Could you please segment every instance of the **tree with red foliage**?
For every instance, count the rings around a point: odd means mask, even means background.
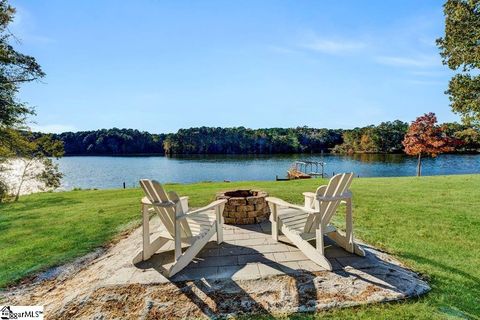
[[[453,151],[455,140],[447,136],[442,127],[437,125],[437,119],[434,113],[429,113],[419,117],[414,121],[410,125],[402,143],[405,148],[405,153],[409,155],[418,156],[417,172],[417,176],[421,176],[421,160],[422,156],[428,156],[435,157],[440,153]]]

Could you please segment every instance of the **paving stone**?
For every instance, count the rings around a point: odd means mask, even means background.
[[[302,252],[298,251],[296,252],[275,252],[274,255],[275,259],[280,262],[295,261],[299,261],[307,259],[307,258]]]
[[[204,257],[219,256],[219,254],[220,248],[212,248],[208,249],[202,249],[198,255],[200,257]]]
[[[215,267],[206,267],[190,268],[186,268],[182,270],[176,274],[170,279],[173,281],[199,280],[203,278],[208,279],[215,279],[219,277],[218,270],[218,266],[213,266]]]
[[[256,232],[263,233],[262,229],[259,224],[254,224],[250,225],[242,225],[241,227],[237,227],[235,230],[235,233],[249,233],[253,231]]]
[[[269,244],[273,244],[275,243],[273,239],[267,238],[253,238],[255,239],[236,240],[235,241],[235,245],[242,246],[251,246]]]
[[[195,268],[205,267],[216,266],[216,267],[221,266],[234,265],[238,264],[238,260],[237,256],[216,256],[214,257],[199,258],[193,259],[195,260],[191,262],[188,267]]]
[[[296,261],[299,265],[300,269],[310,272],[320,271],[324,271],[327,270],[323,268],[312,261],[310,260],[304,260],[300,261]]]
[[[258,279],[261,277],[260,272],[258,267],[258,263],[250,263],[245,265],[229,266],[219,267],[218,274],[219,278],[230,278],[234,280],[241,280]]]
[[[244,265],[244,264],[256,262],[261,263],[275,262],[274,254],[270,254],[266,253],[268,254],[258,254],[242,255],[238,256],[238,264],[240,265]]]
[[[212,248],[218,248],[219,245],[218,245],[216,241],[209,241],[204,247],[203,249]],[[224,238],[225,240],[225,237]]]
[[[358,269],[369,268],[375,267],[379,263],[378,259],[370,255],[368,255],[364,257],[357,256],[345,257],[340,257],[335,259],[345,268],[349,267]]]
[[[228,243],[233,242],[231,243],[235,242],[235,234],[233,233],[228,235],[223,235],[223,242],[227,242]],[[219,246],[223,244],[222,242]]]
[[[268,234],[270,235],[271,233],[271,225],[269,221],[267,219],[266,221],[259,224],[261,228],[263,233]]]
[[[325,255],[328,257],[334,258],[343,257],[354,257],[355,255],[335,245],[329,245],[329,246],[325,248]]]
[[[278,264],[267,264],[259,263],[258,266],[260,272],[260,276],[263,278],[264,278],[276,275],[281,275],[285,273],[282,269]]]
[[[282,244],[268,244],[264,245],[252,246],[250,247],[259,253],[266,253],[283,252],[287,252],[289,251],[288,247]]]
[[[133,284],[137,283],[142,284],[167,283],[171,281],[161,273],[154,269],[149,269],[151,270],[136,270],[133,274],[128,283]]]
[[[265,235],[265,234],[261,232],[257,232],[253,231],[246,234],[246,236],[247,234],[249,238],[263,238],[270,237],[270,235]]]
[[[297,261],[289,261],[287,262],[286,262],[265,263],[265,265],[269,265],[276,269],[280,269],[283,273],[288,274],[296,274],[302,272],[300,266]]]
[[[243,233],[239,234],[233,234],[231,238],[228,239],[231,240],[229,239],[235,240],[239,240],[250,239],[251,237],[252,236],[248,233]]]
[[[234,255],[236,256],[246,254],[254,254],[258,252],[252,247],[229,246],[226,247],[221,247],[219,250],[219,256],[225,256]]]
[[[192,262],[173,279],[185,279],[203,277],[207,278],[232,277],[239,279],[243,277],[256,278],[262,275],[270,275],[284,273],[295,273],[295,270],[305,272],[323,271],[324,269],[311,261],[282,234],[279,238],[279,242],[274,241],[268,231],[270,227],[270,221],[261,224],[236,226],[225,226],[224,235],[225,242],[219,244],[211,240]],[[334,244],[329,238],[325,238],[325,242],[330,245],[326,247],[326,254],[335,272],[344,272],[342,268],[371,268],[378,265],[378,260],[373,253],[367,250],[367,257],[363,258],[352,254]],[[152,281],[161,281],[163,276],[156,275],[165,272],[173,262],[173,251],[157,252],[150,260],[138,264],[138,269],[131,273],[133,278],[125,280],[142,282],[141,279],[148,279]],[[111,278],[115,281],[122,281],[129,275],[126,270],[124,276],[113,274]],[[254,275],[248,274],[249,269]],[[145,273],[147,270],[154,273]],[[310,242],[315,246],[315,241]]]

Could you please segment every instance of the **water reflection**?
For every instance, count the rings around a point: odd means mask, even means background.
[[[286,155],[191,155],[172,157],[153,156],[147,157],[66,157],[58,160],[60,168],[65,175],[63,182],[63,189],[70,189],[74,187],[89,188],[120,188],[125,181],[128,186],[137,185],[139,178],[153,178],[163,182],[175,182],[186,183],[204,181],[274,180],[275,176],[284,177],[293,161],[300,160],[322,161],[326,162],[325,172],[330,176],[339,172],[353,172],[361,177],[378,176],[411,176],[415,175],[416,158],[398,154],[358,154],[350,156],[323,154],[290,154]],[[480,155],[441,155],[436,158],[424,158],[422,174],[427,175],[459,174],[466,173],[480,173]]]
[[[355,155],[348,156],[350,159],[362,162],[371,163],[379,162],[384,163],[402,163],[406,161],[408,157],[404,155],[400,154],[353,154]]]

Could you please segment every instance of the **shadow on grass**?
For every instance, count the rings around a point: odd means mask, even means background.
[[[462,318],[470,317],[471,318],[478,318],[479,307],[477,298],[480,297],[480,278],[454,267],[445,264],[435,260],[410,253],[399,254],[400,257],[415,261],[420,264],[428,265],[434,269],[437,269],[446,273],[445,280],[441,280],[441,276],[436,276],[437,288],[441,291],[436,294],[444,295],[446,299],[441,303],[449,302],[448,306],[440,307],[440,311],[449,315]],[[465,279],[464,281],[458,281],[448,276],[453,276],[458,275]],[[450,293],[447,291],[455,291],[463,293],[458,295],[456,292]],[[465,289],[466,285],[470,289]],[[471,282],[469,284],[465,282]]]
[[[469,273],[467,273],[459,269],[452,267],[431,259],[413,254],[409,253],[405,253],[403,254],[399,254],[400,257],[418,262],[424,264],[430,265],[438,269],[441,269],[447,272],[460,275],[463,277],[471,280],[478,285],[480,290],[480,278],[476,277]]]

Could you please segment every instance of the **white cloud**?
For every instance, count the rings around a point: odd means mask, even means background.
[[[300,40],[298,44],[298,47],[305,49],[311,50],[316,52],[334,55],[348,54],[349,53],[357,52],[367,47],[367,43],[365,41],[345,35],[328,35],[320,34],[312,30],[303,30],[300,35]]]
[[[379,56],[374,59],[381,64],[393,66],[398,67],[417,67],[424,68],[428,67],[441,66],[441,61],[438,56],[430,55],[419,55],[415,57],[397,56]]]
[[[41,125],[37,125],[35,124],[30,126],[32,131],[38,132],[49,133],[59,133],[71,131],[77,131],[77,130],[74,126],[68,125],[57,124]]]
[[[342,54],[355,52],[360,50],[366,47],[366,44],[364,42],[351,40],[341,39],[326,39],[315,37],[310,41],[302,45],[302,47],[315,51],[323,53],[332,54]]]

